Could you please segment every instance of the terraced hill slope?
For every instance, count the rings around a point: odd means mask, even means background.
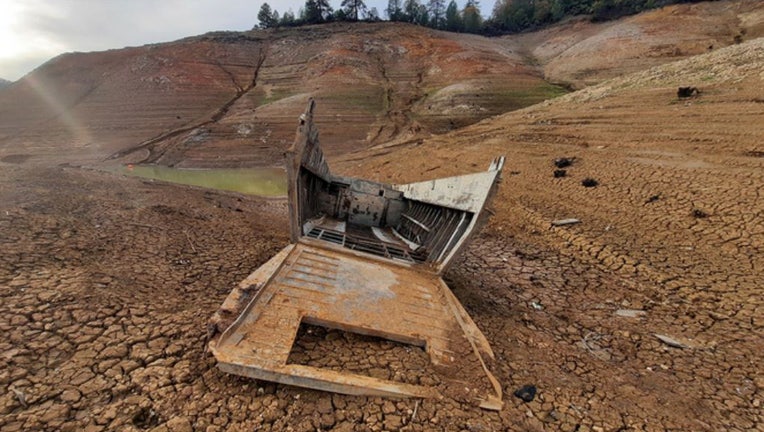
[[[64,55],[45,64],[0,95],[0,136],[5,148],[14,147],[14,151],[58,153],[63,147],[74,151],[78,157],[102,158],[118,151],[134,160],[170,165],[269,164],[280,160],[282,151],[291,143],[295,119],[310,96],[321,103],[322,131],[330,149],[338,153],[394,137],[414,135],[422,131],[441,132],[560,94],[562,90],[550,85],[511,50],[484,38],[444,33],[404,24],[338,24],[272,31],[212,34],[165,44],[95,53]]]
[[[70,162],[99,161],[112,155],[122,161],[201,167],[281,164],[282,151],[291,143],[295,119],[310,96],[319,102],[318,120],[326,150],[331,157],[385,143],[403,143],[442,133],[565,93],[555,82],[581,86],[645,66],[659,64],[754,37],[762,32],[764,4],[750,0],[729,1],[673,6],[611,23],[595,24],[577,19],[537,33],[497,38],[439,32],[403,23],[341,24],[238,33],[214,33],[170,43],[92,53],[72,53],[55,58],[0,93],[0,156],[33,161],[64,154]]]
[[[576,18],[541,31],[507,38],[526,48],[528,57],[539,64],[548,80],[567,83],[576,88],[596,84],[607,79],[642,70],[654,66],[708,52],[744,41],[764,36],[764,6],[758,0],[723,1],[673,5],[611,22],[592,23],[586,18]]]

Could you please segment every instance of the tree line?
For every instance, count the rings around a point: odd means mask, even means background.
[[[388,0],[388,5],[384,12],[386,20],[397,22],[408,22],[440,30],[493,35],[519,32],[552,24],[570,16],[589,15],[593,21],[610,20],[671,4],[696,2],[704,0],[498,0],[489,18],[483,19],[478,0],[467,0],[462,8],[455,0],[426,0],[425,4],[417,0]],[[289,27],[343,21],[364,21],[373,22],[383,20],[375,6],[369,9],[363,0],[342,0],[340,7],[334,11],[328,0],[307,0],[296,15],[290,10],[281,15],[264,2],[257,15],[260,28]]]

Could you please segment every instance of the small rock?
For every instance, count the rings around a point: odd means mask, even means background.
[[[48,424],[58,423],[62,423],[66,420],[69,415],[70,411],[70,407],[64,404],[54,404],[48,408],[48,409],[40,418],[41,421]]]
[[[693,217],[696,218],[707,218],[708,216],[708,214],[702,210],[698,209],[693,209],[692,214]]]
[[[682,349],[689,348],[691,348],[689,346],[671,337],[664,335],[658,334],[654,334],[654,336],[667,345],[673,347]]]
[[[554,226],[563,226],[576,224],[581,223],[579,219],[572,218],[568,218],[566,219],[562,219],[556,220],[551,223]]]
[[[556,169],[558,170],[554,170],[553,174],[554,178],[562,178],[567,176],[567,171],[563,169]]]
[[[63,402],[71,403],[75,403],[79,401],[81,398],[81,393],[76,389],[67,389],[62,393],[60,397]]]
[[[554,160],[554,165],[558,168],[564,168],[572,165],[572,164],[575,159],[576,158],[572,158],[562,157]]]
[[[652,203],[659,200],[660,198],[660,194],[656,194],[648,198],[645,202],[645,204]]]
[[[316,405],[316,409],[318,413],[323,414],[331,414],[334,410],[332,403],[331,398],[327,397],[322,397],[324,398],[319,399]]]
[[[99,417],[95,418],[95,422],[100,425],[105,425],[109,423],[117,417],[118,413],[117,409],[113,404],[104,410]]]
[[[193,432],[193,429],[191,423],[187,418],[183,417],[175,417],[171,419],[165,424],[170,432]]]
[[[403,424],[402,417],[395,415],[385,415],[384,426],[389,430],[398,430]]]
[[[534,385],[526,385],[514,391],[514,396],[515,396],[521,399],[525,402],[532,402],[535,397],[537,390]]]
[[[598,181],[592,178],[584,178],[586,179],[582,180],[582,184],[583,186],[588,188],[595,187],[599,185]]]
[[[646,312],[642,310],[632,309],[620,309],[615,312],[616,317],[617,316],[631,318],[638,318],[643,316],[647,313]]]
[[[396,411],[396,407],[389,401],[385,401],[385,402],[382,406],[382,412],[387,415],[392,414]]]

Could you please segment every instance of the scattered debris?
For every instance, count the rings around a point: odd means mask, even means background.
[[[603,361],[610,361],[612,357],[611,353],[609,352],[607,348],[603,348],[600,344],[599,341],[603,340],[603,335],[593,332],[589,332],[582,338],[580,346],[584,348],[590,353],[597,358]]]
[[[658,334],[654,334],[654,336],[660,340],[662,342],[671,347],[679,348],[682,349],[689,348],[691,347],[671,337],[664,335]]]
[[[588,188],[595,187],[599,185],[598,181],[592,178],[584,178],[586,179],[582,180],[582,184],[583,186]]]
[[[563,168],[571,166],[575,160],[575,157],[568,158],[566,157],[561,157],[563,158],[558,158],[554,160],[554,165],[558,168]]]
[[[703,210],[697,209],[693,209],[692,214],[693,217],[696,218],[700,219],[701,218],[707,218],[709,215],[705,212]]]
[[[189,231],[184,231],[184,233],[190,246],[194,253],[197,253],[197,251],[194,245],[188,232]]]
[[[534,301],[530,302],[530,304],[534,309],[538,310],[542,310],[544,309],[543,305],[538,302]]]
[[[563,226],[576,224],[580,223],[580,220],[575,218],[569,218],[565,219],[561,219],[552,221],[551,224],[554,226]]]
[[[15,395],[18,401],[22,406],[23,407],[27,409],[28,405],[26,401],[25,393],[23,391],[19,390],[14,387],[10,387],[10,389]]]
[[[695,87],[679,87],[677,91],[677,97],[680,98],[687,98],[699,95],[700,93],[699,89]]]
[[[142,429],[146,429],[154,427],[160,423],[160,419],[158,414],[152,409],[147,407],[143,407],[138,410],[132,417],[132,424],[137,427]]]
[[[652,203],[659,200],[661,196],[659,193],[648,198],[645,202],[645,204]]]
[[[562,178],[567,176],[567,171],[564,169],[558,169],[553,172],[554,178]]]
[[[525,385],[515,391],[514,394],[517,397],[521,399],[525,402],[532,402],[535,397],[537,390],[534,385]]]
[[[616,317],[617,316],[631,318],[638,318],[643,316],[646,315],[646,312],[642,310],[628,309],[620,309],[615,312]]]

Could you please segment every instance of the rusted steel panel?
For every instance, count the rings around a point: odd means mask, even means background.
[[[209,347],[223,371],[259,379],[341,393],[401,397],[434,397],[443,394],[490,409],[501,409],[502,390],[488,366],[494,356],[489,343],[439,276],[478,226],[485,205],[496,189],[504,158],[496,159],[487,172],[398,186],[332,176],[318,144],[318,133],[312,121],[315,104],[311,101],[300,119],[296,141],[287,154],[291,244],[235,288],[212,319]],[[359,374],[288,363],[290,352],[301,324],[311,324],[379,337],[424,348],[441,379],[437,388],[383,380]]]

